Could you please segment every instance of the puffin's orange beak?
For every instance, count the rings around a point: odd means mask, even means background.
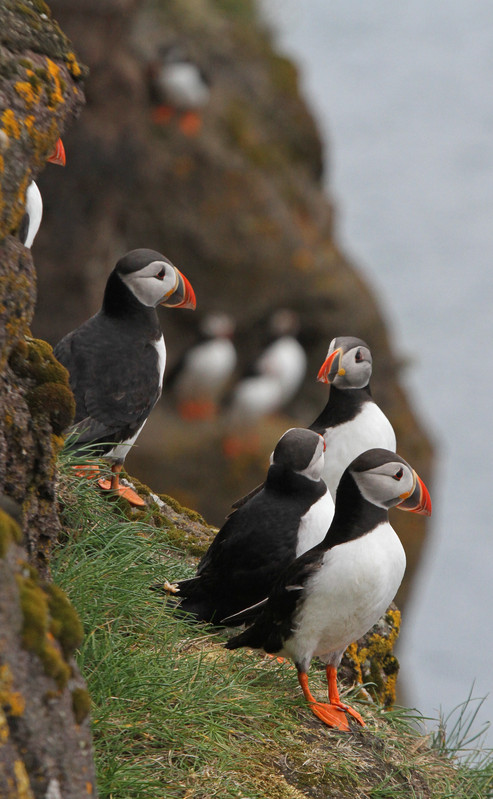
[[[194,291],[188,279],[175,267],[174,268],[177,278],[177,285],[173,292],[168,297],[163,300],[160,304],[167,307],[180,308],[188,308],[194,310],[196,307],[196,299]]]
[[[342,348],[337,348],[334,352],[330,354],[322,365],[317,376],[317,381],[325,383],[332,383],[335,378],[339,373],[344,374],[344,371],[340,372],[340,363],[343,353]]]
[[[431,497],[424,483],[418,475],[414,471],[415,479],[415,486],[412,492],[406,496],[403,497],[403,501],[395,507],[400,509],[424,515],[430,516],[432,511]]]
[[[65,150],[61,138],[58,138],[55,144],[54,149],[50,155],[47,159],[48,162],[56,164],[61,166],[65,166],[66,162]]]

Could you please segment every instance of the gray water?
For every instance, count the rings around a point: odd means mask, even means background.
[[[301,65],[302,86],[329,150],[327,188],[338,207],[338,239],[347,253],[359,264],[379,297],[398,352],[411,360],[404,378],[414,404],[438,448],[437,476],[433,488],[433,534],[411,603],[405,615],[399,653],[408,702],[435,719],[465,700],[474,682],[473,696],[485,698],[492,689],[493,538],[489,500],[493,494],[493,469],[491,451],[491,409],[493,350],[493,271],[491,264],[493,249],[493,4],[488,0],[418,0],[406,4],[388,0],[263,0],[264,12],[282,50]],[[487,697],[478,715],[482,723],[493,719],[493,698]]]

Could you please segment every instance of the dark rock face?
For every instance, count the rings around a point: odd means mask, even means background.
[[[54,360],[49,344],[31,339],[29,327],[34,313],[36,276],[30,252],[20,244],[17,235],[24,208],[26,187],[41,170],[58,136],[82,103],[81,70],[70,45],[43,2],[3,3],[0,9],[0,165],[1,196],[0,209],[0,669],[0,796],[14,799],[51,796],[78,799],[96,794],[88,716],[89,699],[72,654],[81,639],[81,625],[65,594],[47,581],[49,552],[60,531],[55,502],[55,458],[62,441],[60,435],[73,416],[73,403],[65,370]]]

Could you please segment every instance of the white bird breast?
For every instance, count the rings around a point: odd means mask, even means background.
[[[301,384],[306,372],[306,355],[303,348],[296,339],[290,336],[284,336],[268,347],[258,360],[257,367],[260,373],[274,377],[279,381],[282,391],[283,403],[287,403],[294,395]]]
[[[233,343],[227,339],[223,339],[205,342],[192,349],[187,355],[183,372],[178,379],[176,390],[179,396],[188,397],[192,395],[210,395],[214,397],[222,391],[226,383],[231,376],[236,364],[236,353]]]
[[[337,487],[343,472],[354,459],[368,449],[383,448],[396,452],[396,437],[390,422],[378,406],[372,402],[366,402],[361,411],[354,419],[329,429],[323,436],[326,442],[325,463],[322,476],[335,500]]]
[[[301,520],[298,532],[298,542],[296,552],[296,558],[321,542],[325,536],[331,524],[334,513],[334,502],[328,490],[317,502],[313,504]]]
[[[322,566],[305,586],[304,600],[295,621],[296,631],[286,644],[286,650],[297,663],[313,656],[344,651],[349,644],[363,636],[374,625],[387,609],[396,594],[404,574],[406,562],[404,550],[398,537],[389,523],[385,521],[371,532],[356,539],[336,546],[325,553]]]

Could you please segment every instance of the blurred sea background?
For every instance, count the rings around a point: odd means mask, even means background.
[[[465,701],[471,689],[473,697],[486,697],[475,724],[476,731],[493,718],[492,673],[493,540],[489,499],[493,483],[493,464],[491,455],[493,294],[493,5],[486,0],[398,4],[390,0],[304,0],[262,0],[263,12],[283,51],[299,64],[304,91],[330,154],[325,186],[338,208],[338,240],[353,261],[361,267],[380,298],[396,349],[408,365],[402,378],[434,441],[437,455],[432,497],[434,505],[432,534],[403,624],[399,648],[402,700],[435,719]],[[491,730],[485,740],[493,745]]]

